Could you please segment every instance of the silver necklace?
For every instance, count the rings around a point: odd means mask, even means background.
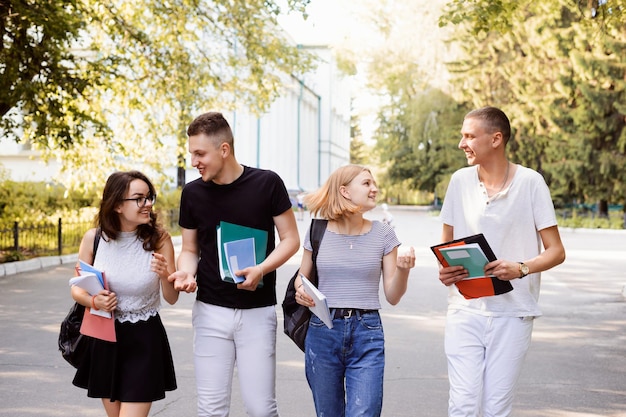
[[[493,195],[500,193],[504,188],[508,180],[510,165],[510,164],[507,160],[507,166],[506,168],[504,180],[497,192]],[[480,173],[479,176],[479,180],[484,183],[480,177]],[[486,184],[485,187],[486,189]]]
[[[349,245],[349,249],[351,250],[353,249],[354,241],[355,240],[361,235],[365,222],[365,220],[363,220],[360,228],[357,234],[355,235],[348,234],[346,233],[341,233],[339,230],[339,233],[343,238],[345,242]]]

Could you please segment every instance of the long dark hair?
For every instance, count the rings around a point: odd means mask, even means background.
[[[138,171],[120,171],[110,175],[105,185],[99,211],[96,220],[97,227],[100,227],[108,239],[116,240],[121,228],[121,224],[119,214],[116,209],[119,205],[123,203],[129,188],[131,182],[137,179],[144,181],[149,186],[149,196],[156,196],[155,188],[148,178],[142,173]],[[160,249],[159,243],[165,232],[162,226],[157,223],[157,213],[153,210],[150,211],[150,223],[138,225],[137,236],[143,243],[143,248],[147,251]]]

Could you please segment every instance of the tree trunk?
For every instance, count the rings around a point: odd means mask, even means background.
[[[184,186],[186,182],[186,172],[184,167],[179,166],[177,169],[177,188],[178,188],[182,189]]]
[[[598,204],[598,216],[601,218],[608,218],[608,201],[606,200],[601,200]]]

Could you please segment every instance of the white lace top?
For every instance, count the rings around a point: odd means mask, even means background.
[[[157,273],[150,270],[150,265],[153,251],[143,250],[142,243],[137,237],[135,232],[120,232],[117,239],[107,241],[101,238],[96,254],[94,266],[104,272],[110,290],[116,293],[118,301],[118,305],[115,311],[115,319],[121,322],[134,322],[145,320],[157,314],[160,308],[160,281]]]

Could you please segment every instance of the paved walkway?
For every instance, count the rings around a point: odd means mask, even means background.
[[[626,417],[626,304],[622,293],[626,278],[626,231],[562,230],[568,257],[564,264],[543,275],[541,305],[545,316],[536,321],[533,342],[521,379],[513,417]],[[71,275],[75,256],[28,271],[0,275],[0,417],[83,416],[103,416],[100,401],[87,398],[84,391],[72,386],[73,369],[62,360],[56,346],[59,325],[71,304],[67,282]],[[438,220],[425,211],[392,208],[397,234],[405,246],[413,245],[418,253],[417,266],[411,273],[409,290],[398,306],[385,305],[382,312],[386,336],[387,358],[385,381],[384,417],[445,417],[447,397],[446,361],[443,351],[443,329],[446,306],[446,290],[437,280],[437,267],[429,246],[439,241],[440,227]],[[191,347],[191,307],[194,296],[183,295],[175,306],[164,306],[161,313],[172,345],[179,387],[153,406],[151,416],[174,417],[195,416],[195,388]],[[311,395],[304,376],[303,355],[282,333],[282,314],[278,307],[279,331],[277,338],[277,393],[281,417],[314,417]],[[286,283],[299,264],[299,253],[279,270],[277,291],[281,302]],[[231,417],[245,417],[238,389],[235,381]],[[309,220],[299,223],[302,236]],[[374,211],[371,218],[382,218],[382,211]]]

